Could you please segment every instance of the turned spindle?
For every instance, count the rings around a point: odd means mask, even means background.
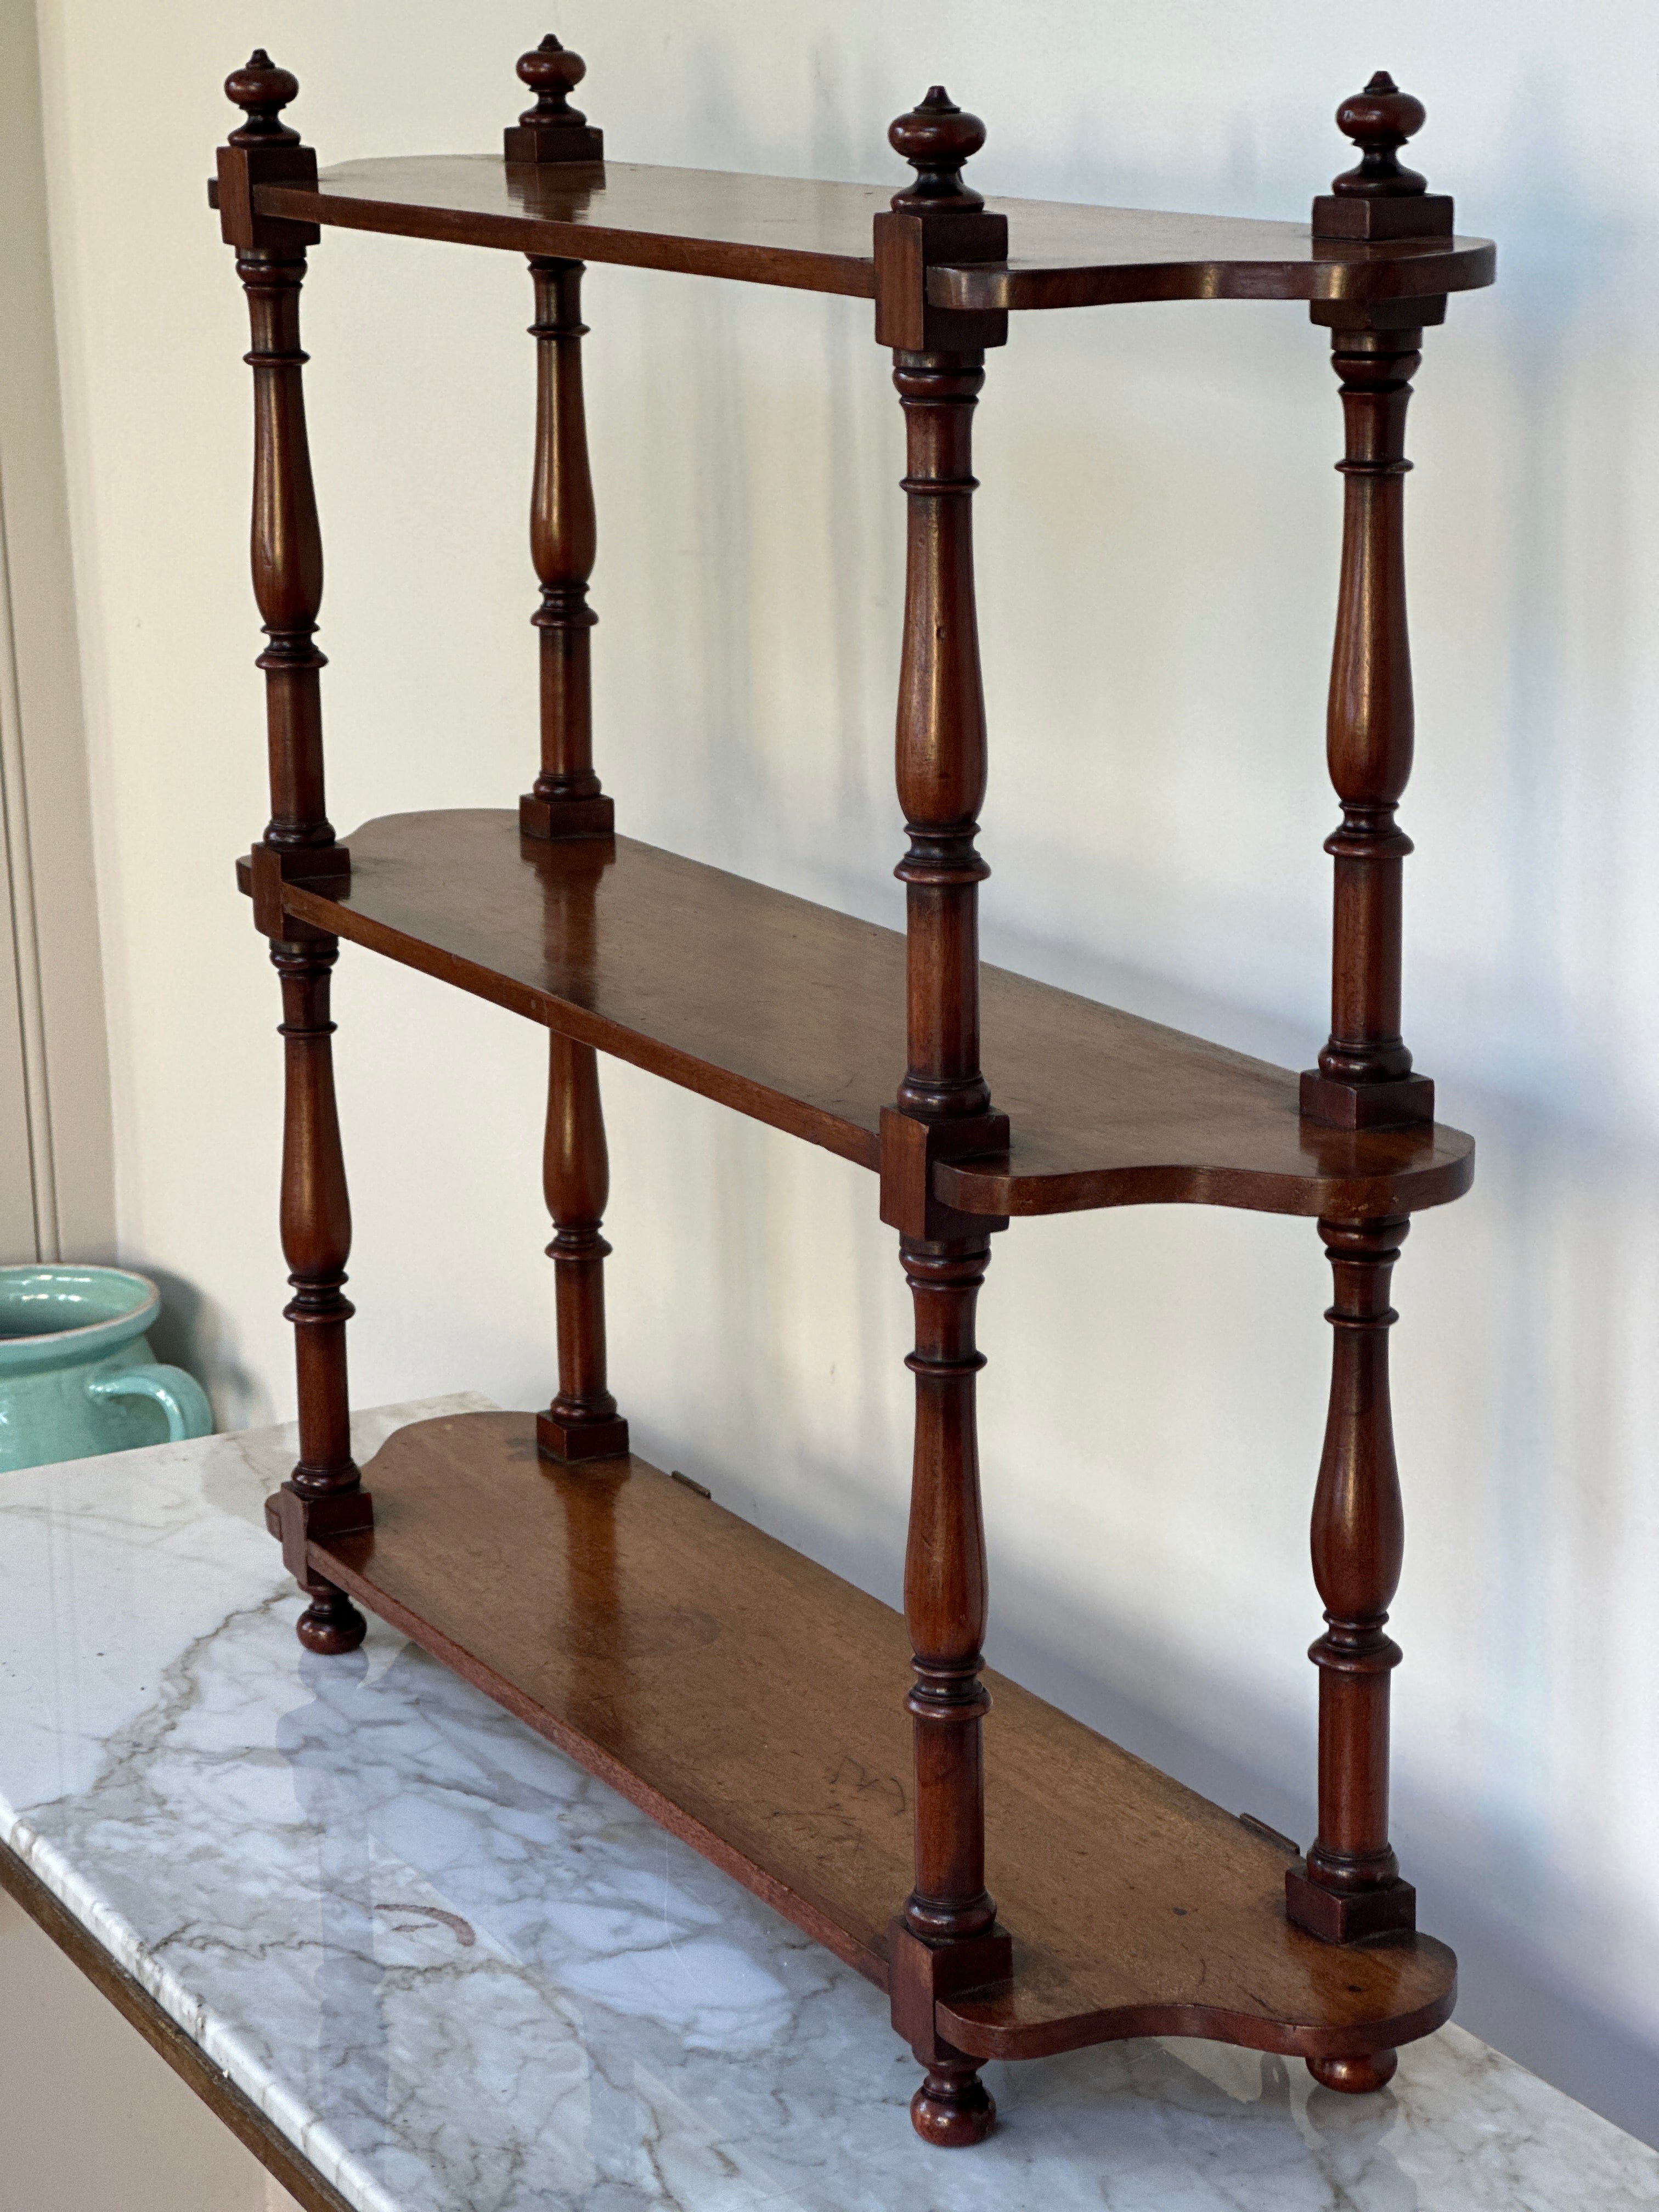
[[[1295,1923],[1324,1941],[1340,1943],[1414,1927],[1415,1890],[1401,1878],[1389,1835],[1390,1675],[1401,1654],[1385,1630],[1403,1558],[1403,1512],[1393,1437],[1389,1370],[1389,1331],[1397,1317],[1389,1303],[1392,1272],[1409,1223],[1398,1218],[1317,1224],[1334,1268],[1334,1299],[1327,1316],[1334,1330],[1332,1390],[1311,1528],[1311,1562],[1328,1626],[1309,1653],[1319,1672],[1318,1834],[1304,1863],[1287,1873],[1287,1910]]]
[[[536,95],[534,105],[504,131],[504,157],[508,163],[550,164],[593,164],[603,161],[603,132],[589,125],[583,112],[569,106],[569,94],[586,75],[586,64],[580,55],[564,47],[550,33],[532,51],[521,56],[516,66],[519,77]]]
[[[973,568],[971,436],[974,410],[984,380],[981,351],[915,352],[896,349],[894,378],[906,423],[907,562],[903,635],[896,738],[896,778],[909,848],[895,872],[907,888],[907,1070],[896,1102],[900,1113],[952,1132],[952,1141],[990,1151],[1006,1140],[1006,1119],[991,1114],[988,1087],[980,1068],[977,888],[990,871],[975,847],[987,781],[988,752]],[[935,86],[917,109],[895,120],[889,137],[918,171],[915,184],[893,197],[893,211],[930,224],[981,219],[981,198],[962,180],[962,164],[984,143],[984,126]]]
[[[907,889],[907,1064],[894,1107],[883,1115],[883,1218],[901,1231],[901,1259],[914,1296],[915,1425],[904,1606],[914,1651],[915,1887],[889,1932],[892,2019],[927,2071],[910,2107],[916,2132],[940,2146],[981,2141],[995,2112],[975,2061],[937,2036],[938,1999],[1009,1975],[1012,1950],[985,1885],[982,1723],[990,1703],[980,1679],[988,1590],[976,1440],[975,1308],[989,1255],[988,1226],[939,1206],[928,1187],[933,1160],[1006,1147],[1007,1119],[994,1111],[980,1060],[978,886],[989,872],[975,845],[987,781],[987,737],[973,586],[971,422],[984,373],[971,331],[966,347],[945,352],[895,347],[895,380],[907,424],[907,584],[896,745],[896,784],[909,846],[896,872]],[[925,268],[935,223],[957,239],[990,219],[959,171],[984,140],[984,126],[937,88],[889,134],[918,174],[878,224],[878,240],[916,240],[916,269]]]
[[[1301,1112],[1311,1121],[1350,1129],[1406,1127],[1433,1121],[1434,1085],[1414,1071],[1401,1032],[1403,862],[1413,848],[1395,818],[1413,766],[1414,724],[1403,543],[1404,433],[1412,378],[1420,362],[1421,326],[1443,316],[1444,300],[1389,301],[1366,311],[1339,302],[1316,302],[1315,319],[1329,325],[1345,420],[1343,544],[1327,724],[1328,764],[1343,817],[1324,848],[1334,860],[1331,1031],[1316,1066],[1301,1077]],[[1380,72],[1363,94],[1343,104],[1338,123],[1363,148],[1360,165],[1334,179],[1331,194],[1315,202],[1315,235],[1404,238],[1450,231],[1450,199],[1425,194],[1423,178],[1399,165],[1398,149],[1423,123],[1422,106]]]
[[[590,633],[597,619],[586,599],[596,550],[596,519],[587,452],[581,370],[580,262],[532,257],[538,352],[538,405],[530,540],[542,599],[532,620],[539,636],[541,769],[532,790],[520,800],[520,830],[527,837],[553,842],[586,841],[550,878],[550,897],[569,945],[592,940],[597,873],[612,851],[613,806],[592,767]],[[608,1194],[608,1157],[595,1052],[556,1033],[551,1036],[544,1171],[544,1194],[557,1233],[550,1248],[556,1279],[559,1389],[548,1412],[538,1418],[538,1446],[551,1457],[578,1461],[627,1453],[629,1429],[607,1388],[603,1267],[611,1248],[599,1232]]]
[[[257,663],[264,676],[271,816],[250,860],[256,925],[267,935],[283,992],[285,1076],[281,1231],[294,1296],[284,1314],[295,1328],[301,1455],[289,1480],[267,1504],[267,1522],[283,1541],[285,1561],[311,1601],[297,1627],[301,1641],[317,1652],[343,1652],[362,1642],[366,1623],[344,1595],[311,1570],[307,1539],[370,1528],[373,1508],[351,1455],[345,1325],[353,1310],[343,1294],[351,1222],[333,1085],[329,1000],[337,939],[286,917],[281,899],[284,883],[346,877],[350,863],[325,814],[319,673],[325,662],[313,642],[323,584],[323,559],[305,420],[298,302],[314,228],[257,216],[252,191],[260,183],[315,179],[315,155],[279,118],[299,87],[260,50],[226,82],[226,94],[246,118],[219,154],[220,206],[225,238],[234,246],[250,313],[254,398],[254,477],[251,550],[253,587],[269,644]]]
[[[611,1247],[599,1232],[609,1190],[608,1156],[594,1049],[553,1032],[550,1036],[549,1100],[544,1157],[544,1193],[557,1232],[547,1249],[556,1268],[559,1389],[549,1411],[538,1419],[538,1445],[547,1455],[569,1462],[626,1454],[629,1431],[608,1388],[603,1268]]]
[[[581,262],[532,257],[529,264],[535,287],[538,397],[531,518],[531,552],[541,589],[540,603],[532,619],[539,636],[541,768],[532,788],[520,801],[520,828],[525,835],[544,838],[608,836],[614,828],[613,801],[603,793],[592,762],[590,633],[598,618],[587,603],[588,582],[596,556],[597,529],[586,430],[580,344],[586,328],[580,319]]]
[[[273,941],[270,952],[283,993],[285,1100],[280,1217],[282,1241],[294,1295],[283,1315],[295,1328],[301,1458],[275,1504],[276,1522],[291,1568],[311,1601],[296,1626],[302,1644],[327,1654],[355,1649],[367,1632],[363,1617],[340,1590],[312,1571],[301,1548],[307,1534],[339,1534],[372,1526],[371,1509],[351,1453],[345,1325],[355,1310],[343,1293],[351,1237],[351,1218],[337,1109],[331,1056],[331,975],[337,957],[337,939],[318,933],[304,942]]]
[[[933,1244],[902,1238],[901,1260],[914,1297],[916,1348],[906,1359],[915,1383],[915,1426],[903,1597],[915,1676],[906,1701],[913,1720],[915,1886],[889,1936],[892,2016],[927,2073],[910,2105],[913,2126],[926,2141],[949,2148],[982,2141],[994,2122],[995,2106],[978,2076],[978,2062],[939,2039],[933,2022],[936,2001],[967,1988],[1006,1979],[1012,1970],[1011,1940],[1000,1928],[985,1881],[983,1721],[991,1702],[980,1678],[988,1599],[976,1435],[975,1378],[984,1363],[975,1342],[975,1307],[990,1254],[988,1237]]]
[[[896,781],[909,847],[895,872],[907,888],[907,1068],[896,1097],[900,1112],[970,1134],[982,1150],[995,1149],[988,1087],[980,1067],[977,894],[990,870],[975,847],[987,781],[987,738],[975,600],[970,499],[975,486],[970,463],[972,412],[984,379],[979,356],[898,356],[894,375],[907,426],[907,579],[896,743]]]

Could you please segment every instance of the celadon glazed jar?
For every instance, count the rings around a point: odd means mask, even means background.
[[[0,1267],[0,1473],[211,1433],[211,1412],[200,1383],[180,1368],[153,1362],[145,1333],[160,1314],[160,1292],[146,1278],[114,1267],[40,1264]]]

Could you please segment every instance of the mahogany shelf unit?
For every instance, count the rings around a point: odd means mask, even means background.
[[[286,1097],[281,1214],[298,1359],[301,1457],[267,1516],[308,1601],[298,1632],[318,1652],[352,1650],[370,1608],[456,1668],[889,1991],[894,2022],[925,2069],[912,2119],[936,2145],[978,2142],[994,2119],[979,2066],[1139,2033],[1202,2034],[1303,2057],[1327,2086],[1358,2094],[1389,2079],[1397,2047],[1449,2015],[1455,1961],[1425,1934],[1388,1839],[1389,1619],[1403,1545],[1387,1382],[1388,1285],[1412,1214],[1468,1189],[1473,1140],[1442,1125],[1400,1035],[1403,835],[1395,824],[1413,742],[1401,532],[1404,417],[1424,329],[1495,271],[1492,245],[1454,234],[1451,204],[1398,161],[1424,110],[1381,73],[1337,114],[1363,157],[1297,225],[981,198],[962,176],[985,131],[936,87],[889,135],[916,173],[905,190],[606,163],[601,135],[568,100],[585,65],[551,37],[518,65],[535,99],[492,156],[358,161],[326,173],[281,117],[299,88],[260,52],[226,86],[243,113],[210,189],[250,301],[255,395],[254,584],[263,617],[272,817],[240,871],[283,985]],[[1011,313],[1138,300],[1301,300],[1331,336],[1346,425],[1344,541],[1327,744],[1337,796],[1331,1034],[1314,1067],[1298,1075],[979,962],[977,829],[988,762],[971,555],[971,421],[988,350],[1006,343]],[[982,1666],[987,1581],[975,1435],[974,1311],[994,1233],[1019,1216],[1156,1202],[1230,1206],[1315,1218],[1334,1269],[1333,1392],[1311,1534],[1321,1600],[1318,1836],[1306,1851],[1220,1809]],[[907,929],[889,930],[618,836],[592,758],[588,589],[596,536],[582,399],[583,267],[609,262],[869,299],[907,420],[907,586],[896,750]],[[516,809],[392,815],[339,842],[325,812],[316,627],[322,560],[305,425],[297,305],[308,250],[333,225],[522,252],[533,278],[538,397],[530,519],[541,673],[540,771]],[[916,1424],[903,1618],[634,1456],[606,1376],[601,1227],[609,1172],[597,1071],[606,1053],[869,1169],[915,1296]],[[333,1086],[330,979],[344,939],[543,1024],[550,1040],[544,1166],[557,1287],[558,1389],[544,1413],[457,1416],[399,1431],[362,1475],[350,1459],[343,1288],[351,1227]]]

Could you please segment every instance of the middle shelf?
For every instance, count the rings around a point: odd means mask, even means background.
[[[544,842],[521,837],[515,812],[465,809],[380,817],[350,836],[350,884],[283,886],[284,911],[876,1170],[881,1109],[892,1102],[905,1064],[905,941],[902,934],[630,839]],[[1474,1140],[1449,1127],[1348,1133],[1303,1121],[1293,1073],[988,964],[981,969],[982,1064],[995,1102],[1012,1121],[1012,1152],[934,1170],[939,1194],[969,1213],[1029,1215],[1161,1201],[1212,1204],[1296,1215],[1347,1218],[1411,1212],[1459,1197],[1472,1180]]]

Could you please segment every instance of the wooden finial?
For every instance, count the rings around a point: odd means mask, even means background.
[[[505,158],[511,162],[553,163],[591,163],[603,161],[603,133],[588,126],[585,114],[569,105],[568,94],[586,75],[586,62],[550,33],[538,47],[519,58],[516,74],[536,94],[536,106],[522,113],[516,126],[508,127],[504,135]]]
[[[246,111],[247,120],[229,136],[228,143],[236,146],[266,146],[299,144],[299,133],[278,121],[280,111],[298,96],[298,81],[291,73],[273,64],[264,49],[255,49],[247,64],[226,78],[224,88],[228,99]]]
[[[1335,112],[1338,127],[1362,150],[1361,164],[1334,179],[1332,191],[1340,197],[1408,197],[1425,193],[1427,182],[1423,176],[1400,165],[1397,150],[1421,128],[1427,117],[1421,101],[1399,90],[1388,71],[1376,71],[1362,94],[1346,99]]]
[[[257,189],[266,185],[314,189],[318,174],[315,150],[303,144],[297,132],[279,120],[281,111],[298,96],[299,85],[292,73],[275,66],[264,49],[255,49],[246,64],[228,76],[223,87],[229,100],[243,111],[243,119],[217,153],[216,177],[210,185],[210,204],[219,209],[222,238],[242,251],[257,250],[299,258],[322,234],[315,224],[256,213],[253,203]]]
[[[933,86],[916,108],[895,119],[889,129],[890,143],[918,171],[915,182],[891,199],[894,210],[921,215],[972,212],[983,207],[982,197],[963,183],[960,173],[963,163],[984,146],[987,133],[983,121],[953,104],[943,86]]]
[[[1398,149],[1424,125],[1426,110],[1414,96],[1401,92],[1388,72],[1378,70],[1362,92],[1344,100],[1336,112],[1336,125],[1361,149],[1361,162],[1334,179],[1331,191],[1315,199],[1312,231],[1315,238],[1379,240],[1451,235],[1454,204],[1449,196],[1428,193],[1425,177],[1399,163]]]

